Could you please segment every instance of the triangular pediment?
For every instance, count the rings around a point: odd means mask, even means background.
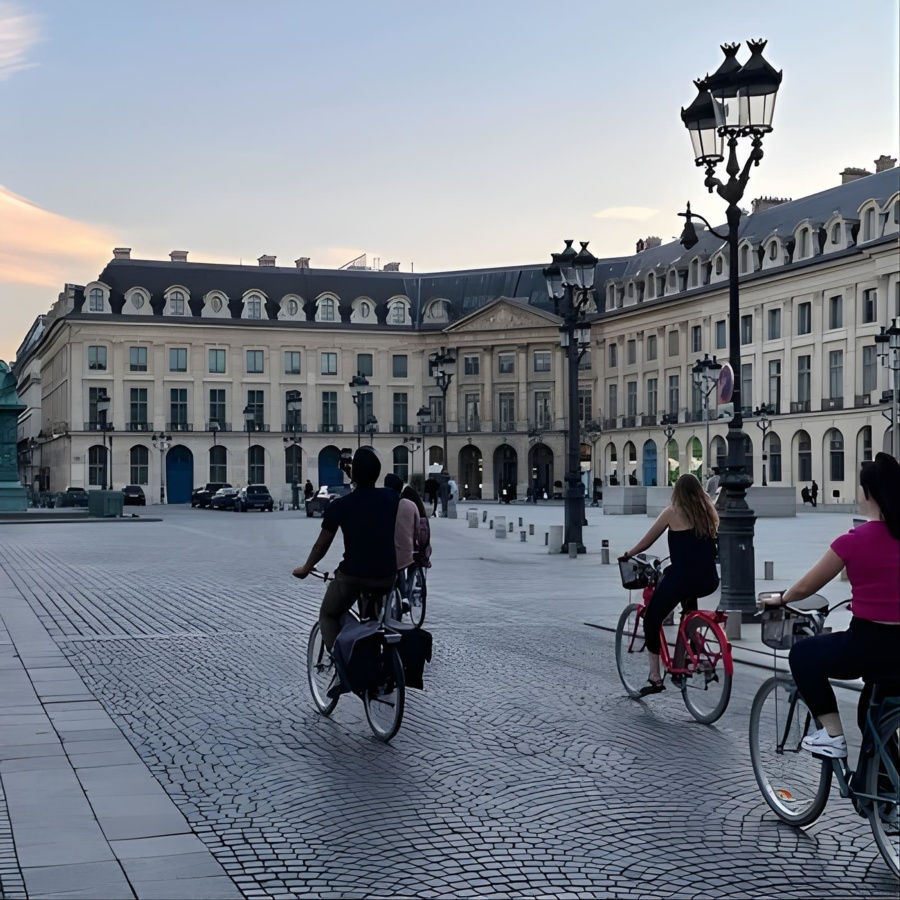
[[[446,328],[445,332],[460,333],[478,331],[503,330],[526,328],[546,328],[551,325],[558,326],[562,320],[554,314],[531,305],[526,302],[505,297],[501,297],[473,312]]]

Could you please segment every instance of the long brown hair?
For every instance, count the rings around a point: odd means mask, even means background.
[[[688,522],[692,531],[700,537],[716,538],[719,520],[716,509],[697,478],[692,474],[684,474],[679,477],[674,486],[671,499],[671,505],[679,510]]]

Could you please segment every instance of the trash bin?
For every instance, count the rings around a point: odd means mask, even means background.
[[[88,515],[92,517],[105,518],[122,517],[124,504],[124,493],[120,491],[91,491],[88,495]]]

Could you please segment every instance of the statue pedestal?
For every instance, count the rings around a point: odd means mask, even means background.
[[[27,500],[26,489],[20,484],[13,482],[0,482],[0,512],[23,512],[27,510]]]

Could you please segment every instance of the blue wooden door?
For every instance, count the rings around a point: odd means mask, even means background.
[[[320,451],[318,458],[318,469],[319,487],[327,485],[340,485],[344,483],[344,476],[339,467],[340,459],[340,451],[338,447],[334,446],[327,446]]]
[[[193,456],[191,451],[181,444],[170,449],[166,456],[166,486],[167,502],[171,504],[190,503],[193,486]]]
[[[655,486],[657,483],[657,449],[655,443],[651,440],[647,440],[643,446],[643,477],[642,482],[644,486]]]

